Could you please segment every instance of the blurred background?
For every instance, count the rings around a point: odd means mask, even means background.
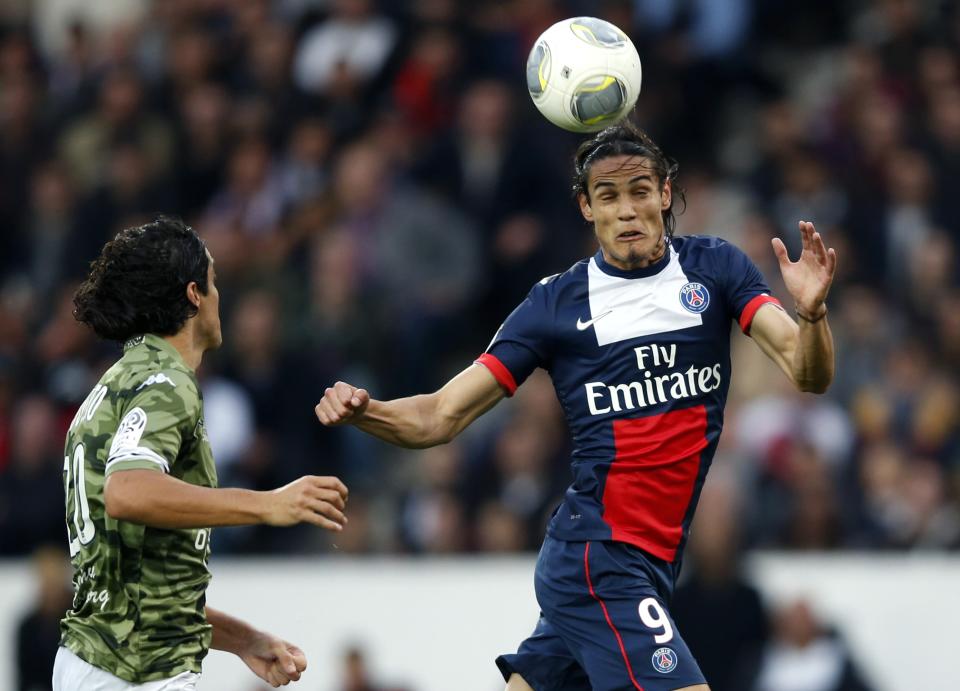
[[[158,212],[180,215],[202,234],[217,262],[225,343],[199,371],[221,484],[269,490],[305,473],[339,475],[351,488],[349,528],[333,542],[317,530],[232,529],[213,534],[216,557],[309,558],[323,566],[350,559],[456,557],[486,564],[495,555],[535,555],[548,516],[569,480],[567,432],[549,380],[538,375],[448,446],[415,453],[394,449],[348,429],[323,429],[312,410],[327,385],[341,378],[386,398],[431,391],[472,362],[534,282],[595,251],[593,238],[570,197],[571,155],[579,139],[543,121],[525,94],[523,63],[537,35],[556,20],[581,13],[609,19],[633,36],[645,75],[635,118],[679,164],[688,202],[677,232],[716,234],[745,249],[786,301],[769,238],[780,236],[798,254],[797,220],[811,219],[841,259],[829,302],[838,360],[836,381],[825,396],[799,395],[749,340],[734,332],[734,372],[724,433],[693,535],[674,615],[715,690],[825,691],[887,687],[843,642],[843,622],[817,616],[816,603],[802,597],[773,602],[740,557],[797,551],[844,560],[849,554],[944,555],[960,548],[960,285],[957,254],[960,225],[960,6],[947,0],[853,0],[813,3],[797,0],[154,0],[2,0],[0,6],[0,554],[41,575],[37,608],[9,612],[13,689],[46,690],[56,642],[56,621],[69,601],[61,476],[63,434],[77,407],[120,349],[97,341],[71,317],[73,290],[103,243],[122,228],[149,220]],[[355,691],[389,687],[333,670],[329,687]],[[344,654],[344,671],[364,666],[362,640]]]

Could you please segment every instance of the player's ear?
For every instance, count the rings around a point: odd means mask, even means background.
[[[186,288],[186,296],[191,305],[198,308],[200,304],[200,292],[197,282],[191,281]]]
[[[590,204],[589,199],[585,193],[579,192],[577,197],[581,212],[585,220],[592,223],[594,220]]]
[[[672,201],[672,184],[669,179],[663,186],[661,193],[661,209],[666,210],[670,208]]]

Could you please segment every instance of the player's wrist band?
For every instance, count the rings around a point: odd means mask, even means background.
[[[795,312],[798,318],[802,319],[802,320],[812,324],[820,321],[826,317],[828,310],[826,304],[822,304],[822,310],[816,317],[812,317],[804,313],[799,307],[795,307]]]

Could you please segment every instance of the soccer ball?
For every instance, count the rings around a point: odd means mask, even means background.
[[[535,42],[526,64],[527,87],[535,106],[552,123],[567,130],[584,133],[597,131],[624,118],[637,102],[641,84],[641,65],[637,50],[627,35],[611,23],[592,17],[577,17],[563,20],[548,28]]]

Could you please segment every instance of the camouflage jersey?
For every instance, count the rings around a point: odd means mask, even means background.
[[[65,449],[64,476],[67,530],[74,573],[74,603],[61,622],[61,644],[89,663],[134,684],[163,679],[188,671],[199,673],[213,634],[205,616],[205,591],[208,584],[209,529],[158,529],[114,519],[106,514],[103,488],[107,474],[136,468],[165,473],[194,485],[216,487],[215,465],[204,428],[201,397],[196,378],[173,346],[154,334],[128,340],[122,358],[107,371],[79,409],[68,430]]]

